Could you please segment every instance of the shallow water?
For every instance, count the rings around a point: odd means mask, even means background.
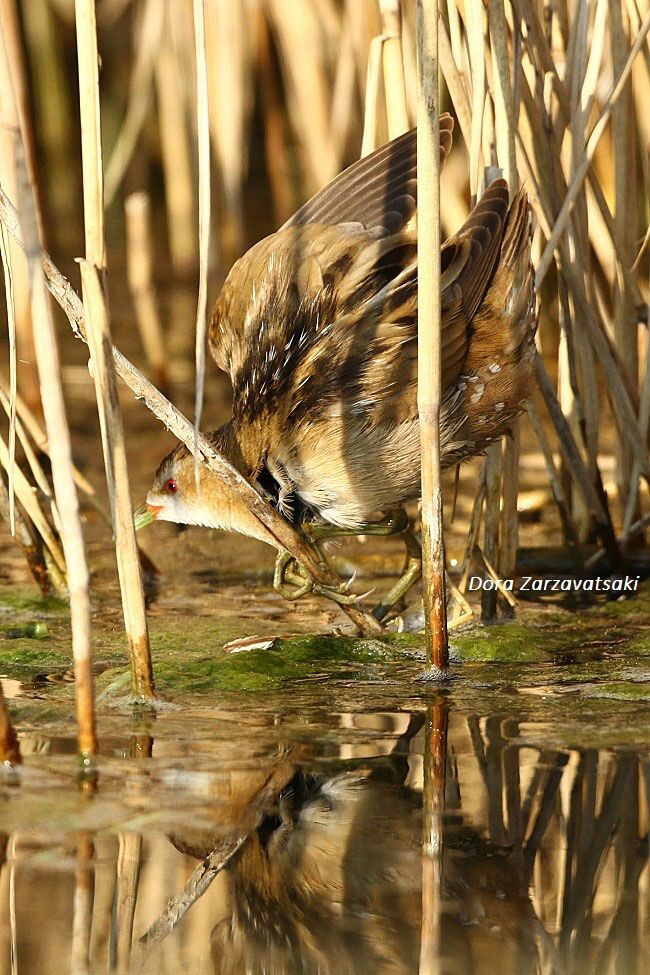
[[[629,641],[607,644],[608,633],[621,631],[620,604],[593,611],[579,631],[569,614],[537,618],[528,643],[540,656],[527,664],[505,662],[521,641],[521,626],[502,629],[500,641],[481,628],[454,640],[456,679],[442,692],[417,680],[423,669],[415,637],[386,643],[299,638],[236,654],[223,653],[211,619],[195,618],[196,645],[170,649],[168,635],[156,652],[161,704],[155,715],[132,706],[123,651],[108,643],[100,650],[98,668],[100,758],[96,788],[80,787],[72,716],[72,688],[63,653],[68,618],[54,603],[47,613],[14,598],[1,604],[2,620],[13,622],[12,639],[0,640],[5,689],[20,733],[24,766],[2,773],[0,815],[5,860],[0,877],[0,972],[56,975],[60,972],[229,973],[417,973],[421,935],[423,770],[429,740],[446,733],[440,924],[442,971],[470,973],[642,973],[650,962],[650,877],[647,842],[650,789],[647,655],[650,651],[646,616],[629,616]],[[216,848],[222,858],[240,837],[242,847],[172,932],[160,942],[138,943],[204,856]],[[39,641],[17,635],[38,617],[49,633]],[[487,640],[501,663],[469,659]],[[644,590],[637,608],[645,609],[650,593]]]
[[[270,590],[271,550],[254,542],[158,525],[141,538],[161,574],[149,613],[159,706],[154,714],[133,706],[109,530],[88,506],[83,507],[91,564],[100,748],[96,784],[80,784],[75,739],[69,620],[64,603],[37,600],[19,554],[0,533],[0,675],[20,739],[24,765],[0,772],[0,975],[96,973],[323,975],[418,972],[420,950],[423,861],[421,851],[424,768],[429,765],[428,743],[446,737],[440,897],[424,920],[426,933],[438,918],[442,973],[638,975],[650,969],[650,870],[648,865],[650,585],[633,600],[569,612],[556,605],[520,607],[516,621],[500,627],[473,627],[453,637],[454,681],[442,692],[417,680],[423,669],[421,641],[415,636],[366,641],[308,636],[346,624],[340,612],[313,598],[289,605]],[[68,342],[66,379],[77,461],[103,495],[96,416],[82,346]],[[133,503],[142,499],[158,461],[170,444],[143,407],[124,396]],[[210,850],[225,858],[238,839],[242,848],[162,942],[138,943]],[[403,560],[398,542],[347,543],[335,556],[341,571],[358,570],[358,586],[382,588]],[[166,295],[171,347],[178,350],[175,398],[183,407],[192,397],[183,335],[175,325],[194,320],[193,292]],[[475,485],[475,467],[463,465],[457,520],[447,531],[448,556],[460,556]],[[550,507],[542,505],[539,522],[522,524],[522,545],[558,543],[558,521]],[[228,392],[210,371],[208,428],[227,415]],[[524,441],[523,487],[539,485],[540,459]],[[226,653],[227,641],[254,635],[270,642],[268,648]],[[133,331],[116,298],[120,344],[133,358]]]

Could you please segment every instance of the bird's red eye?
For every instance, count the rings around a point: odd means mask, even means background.
[[[168,494],[175,494],[178,489],[178,485],[176,480],[170,477],[165,483],[165,488]]]

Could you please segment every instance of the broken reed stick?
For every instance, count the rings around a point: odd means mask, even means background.
[[[1,680],[0,682],[0,763],[6,766],[14,766],[22,763],[20,751],[19,742],[12,724],[10,716],[6,705],[6,701]]]
[[[440,249],[440,178],[438,63],[438,2],[416,1],[416,22],[419,79],[417,133],[418,180],[418,210],[428,218],[418,220],[418,408],[421,442],[423,591],[428,667],[443,674],[448,669],[449,657],[446,606],[442,497],[440,469],[440,407],[442,391],[441,360]]]
[[[129,645],[133,692],[140,697],[153,698],[155,691],[141,572],[132,511],[124,432],[113,360],[111,354],[112,347],[106,303],[98,269],[88,261],[80,261],[85,316],[100,423],[105,467],[115,540],[115,548],[126,632]]]
[[[169,389],[169,376],[164,338],[158,311],[153,281],[152,244],[150,222],[150,203],[148,194],[142,191],[130,194],[125,201],[126,246],[127,258],[127,276],[146,359],[157,386],[167,393]]]
[[[195,447],[194,426],[136,368],[121,352],[113,346],[113,356],[117,374],[138,399],[142,400],[156,417],[194,454],[202,458],[208,468],[218,475],[226,486],[236,494],[248,508],[272,534],[280,546],[291,553],[321,585],[338,588],[342,581],[329,565],[321,561],[302,534],[298,533],[253,487],[229,462],[214,450],[201,434]],[[39,249],[38,254],[51,292],[67,316],[74,334],[87,344],[85,318],[82,304],[76,292],[43,250]],[[0,186],[0,219],[16,242],[22,246],[22,234],[17,212]],[[356,606],[345,605],[340,607],[363,634],[376,634],[381,633],[381,627],[373,617]]]
[[[199,182],[198,212],[199,226],[199,282],[196,319],[195,365],[196,370],[194,432],[197,447],[203,406],[207,331],[207,291],[210,238],[210,210],[211,204],[210,167],[210,141],[207,64],[206,57],[204,0],[193,0],[193,15],[195,51]],[[195,475],[198,486],[199,462],[195,454]]]
[[[444,699],[439,698],[433,703],[428,704],[425,734],[423,805],[422,866],[422,919],[419,975],[441,975],[443,970],[442,957],[443,871],[445,790],[446,778],[448,723],[448,710]]]
[[[155,694],[141,573],[133,520],[123,427],[111,352],[112,346],[103,282],[106,260],[104,225],[104,199],[101,124],[99,98],[98,55],[94,0],[75,0],[79,77],[86,260],[80,262],[89,349],[91,354],[107,481],[115,539],[115,546],[125,625],[130,653],[133,690],[139,697],[152,698]]]

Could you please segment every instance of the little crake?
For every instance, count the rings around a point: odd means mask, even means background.
[[[280,230],[255,245],[232,267],[215,306],[209,334],[210,349],[218,365],[230,375],[233,388],[233,418],[208,438],[261,491],[270,493],[285,516],[319,522],[320,535],[366,533],[371,523],[388,531],[404,524],[395,514],[407,502],[420,497],[420,446],[417,401],[417,230],[416,134],[411,130],[350,167],[301,208]],[[510,199],[507,183],[502,178],[490,184],[459,231],[441,249],[442,369],[441,452],[444,469],[477,454],[506,432],[524,407],[529,391],[536,318],[530,250],[530,212],[524,192]],[[137,521],[140,526],[155,519],[235,530],[275,544],[264,528],[208,469],[202,468],[197,490],[193,458],[183,445],[163,459]],[[451,147],[453,122],[449,115],[440,118],[441,162]]]

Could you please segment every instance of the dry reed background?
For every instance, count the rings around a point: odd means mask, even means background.
[[[248,174],[260,145],[276,224],[348,162],[416,122],[415,2],[387,0],[105,0],[97,3],[67,0],[0,0],[0,210],[10,353],[0,398],[9,418],[7,438],[0,438],[0,463],[8,476],[0,485],[0,514],[10,522],[41,589],[70,590],[79,660],[89,660],[88,592],[76,493],[86,487],[72,465],[54,346],[40,357],[52,321],[44,281],[93,352],[127,631],[142,657],[134,656],[134,686],[140,694],[153,693],[122,449],[119,412],[108,409],[115,381],[103,287],[106,259],[104,210],[115,223],[126,211],[128,278],[141,331],[144,367],[158,383],[168,385],[163,329],[157,315],[153,267],[168,265],[149,223],[164,227],[169,264],[177,276],[198,275],[196,420],[201,414],[206,291],[245,245]],[[530,417],[577,571],[595,566],[604,553],[614,565],[628,546],[643,540],[650,417],[650,357],[648,353],[649,184],[650,6],[647,0],[539,3],[522,0],[449,2],[440,4],[439,43],[441,105],[457,115],[457,148],[442,184],[442,233],[455,230],[484,184],[486,167],[500,166],[514,190],[520,179],[529,191],[535,216],[534,253],[542,320]],[[477,495],[458,589],[464,590],[472,558],[499,576],[513,575],[517,545],[517,490],[520,434],[489,450]],[[179,437],[201,452],[324,585],[336,580],[311,559],[301,540],[207,445],[122,355],[114,353],[115,371]],[[81,123],[85,220],[84,308],[50,262],[42,272],[37,243],[52,238],[52,225],[72,208],[82,165],[75,150]],[[611,443],[610,429],[616,446],[616,497],[605,495],[601,463]],[[79,86],[69,77],[75,34],[78,38]],[[360,608],[345,609],[366,632],[373,624]],[[603,548],[587,561],[580,545],[593,537]],[[37,458],[49,442],[53,484]],[[494,615],[496,594],[485,593],[483,614]],[[467,606],[459,597],[451,625],[465,618]],[[46,431],[37,418],[45,404]],[[103,60],[98,74],[95,44]]]
[[[202,371],[205,290],[245,245],[248,174],[260,145],[276,225],[345,164],[416,122],[415,2],[395,3],[383,0],[105,0],[96,5],[101,72],[96,75],[94,3],[81,0],[0,0],[0,184],[15,211],[0,197],[2,255],[9,331],[9,367],[1,369],[0,402],[10,421],[0,443],[0,513],[10,524],[42,591],[70,591],[80,692],[80,747],[87,756],[94,751],[87,577],[76,494],[98,503],[72,463],[46,283],[92,351],[127,628],[134,648],[134,689],[145,695],[153,692],[121,441],[121,421],[114,394],[115,372],[188,444],[194,445],[194,430],[121,355],[110,356],[110,327],[104,295],[105,259],[104,202],[114,223],[125,213],[129,283],[141,332],[144,369],[166,391],[170,381],[155,293],[155,267],[168,265],[152,227],[164,226],[169,265],[178,277],[200,274],[201,296],[197,303],[197,372]],[[441,103],[455,112],[461,137],[442,186],[442,232],[455,230],[483,185],[485,167],[499,165],[512,185],[524,181],[535,211],[534,255],[542,316],[530,419],[578,572],[586,567],[581,544],[595,535],[612,561],[643,534],[647,511],[650,362],[647,337],[650,252],[642,247],[649,219],[650,63],[648,0],[538,3],[521,0],[449,2],[440,4]],[[638,771],[625,755],[600,768],[594,754],[541,756],[533,771],[526,753],[506,746],[495,723],[451,728],[450,740],[472,752],[491,840],[515,845],[541,925],[537,942],[541,971],[578,968],[601,904],[614,898],[613,923],[595,963],[607,972],[616,925],[627,923],[639,880],[632,857],[639,821]],[[488,455],[476,497],[459,587],[464,590],[474,552],[506,577],[514,571],[519,433]],[[82,117],[85,232],[84,306],[37,247],[53,238],[52,227],[73,209],[82,164],[76,146]],[[128,957],[135,909],[128,896],[139,870],[141,838],[122,834],[117,882],[123,895],[116,922],[121,956]],[[77,952],[82,966],[89,950],[92,912],[87,903],[89,839],[79,839]],[[615,428],[617,497],[605,497],[601,466]],[[259,516],[308,564],[309,558],[294,533],[260,505]],[[6,760],[20,760],[1,697],[0,726]],[[198,438],[198,449],[250,500],[246,488]],[[79,38],[79,92],[69,74],[76,33]],[[185,931],[189,943],[208,918],[200,915]],[[52,478],[38,458],[50,454]],[[357,609],[356,623],[371,625]]]

